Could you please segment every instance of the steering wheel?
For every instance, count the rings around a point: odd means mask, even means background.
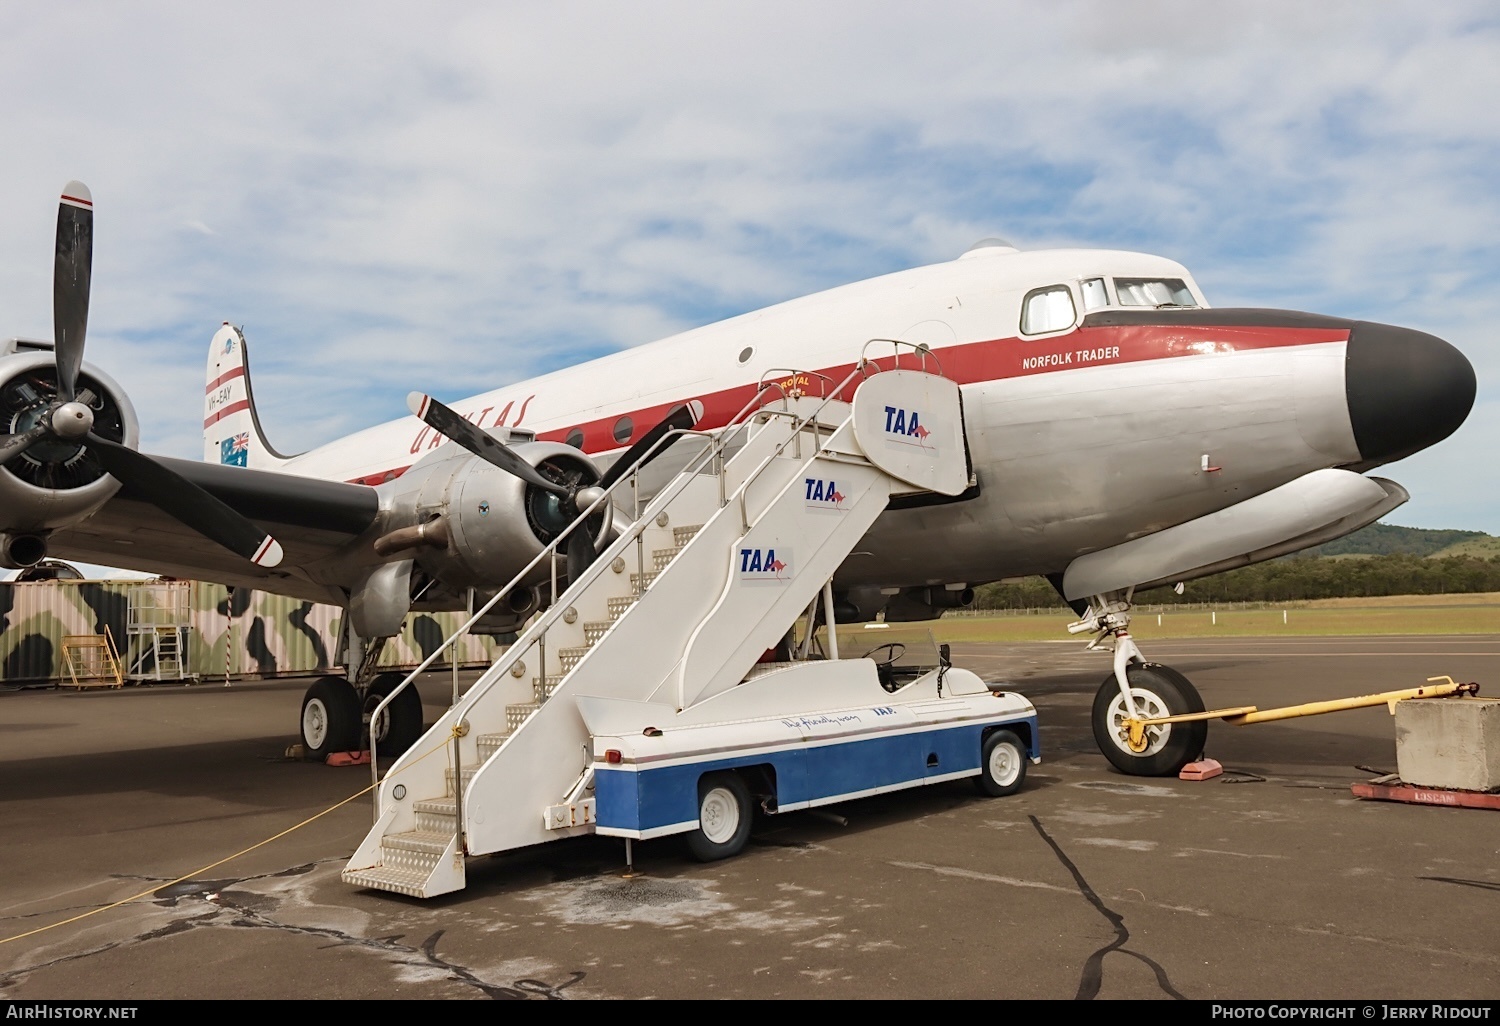
[[[898,641],[878,646],[866,652],[861,658],[873,658],[876,664],[878,682],[887,692],[894,692],[898,686],[894,672],[894,662],[904,654],[906,646]],[[883,659],[877,657],[877,653],[888,652],[887,656]]]
[[[866,652],[861,658],[873,658],[878,666],[889,667],[904,654],[906,646],[898,641],[881,645]],[[885,659],[875,658],[875,654],[886,650],[892,650]]]

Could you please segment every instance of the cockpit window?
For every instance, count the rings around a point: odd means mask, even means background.
[[[1082,281],[1081,287],[1084,311],[1088,312],[1106,307],[1109,303],[1104,278],[1092,278]]]
[[[1055,285],[1034,290],[1026,295],[1023,305],[1020,329],[1022,334],[1033,335],[1065,330],[1072,327],[1076,321],[1076,310],[1070,289],[1064,285]]]
[[[1168,307],[1197,307],[1197,303],[1182,279],[1115,278],[1114,283],[1119,305],[1124,306],[1163,308]]]

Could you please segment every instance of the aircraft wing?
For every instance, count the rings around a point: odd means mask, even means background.
[[[281,593],[321,602],[343,602],[340,584],[347,586],[350,564],[378,562],[362,537],[376,519],[379,507],[375,488],[239,467],[154,456],[156,461],[214,495],[273,535],[286,553],[279,567],[261,568],[218,545],[159,510],[128,484],[85,521],[51,534],[48,545],[50,556]]]

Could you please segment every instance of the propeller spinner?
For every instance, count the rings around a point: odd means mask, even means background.
[[[74,180],[64,187],[59,206],[54,267],[54,334],[55,383],[36,377],[32,386],[54,390],[50,400],[37,393],[37,405],[23,414],[25,425],[21,430],[21,416],[12,422],[12,434],[0,435],[0,466],[34,448],[64,446],[70,453],[84,451],[117,480],[133,485],[146,500],[193,530],[263,568],[277,566],[283,555],[281,547],[270,535],[216,497],[146,455],[95,432],[96,398],[89,389],[77,390],[83,359],[90,292],[93,231],[93,201],[87,186]]]

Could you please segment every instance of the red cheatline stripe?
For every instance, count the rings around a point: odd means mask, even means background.
[[[1307,328],[1181,325],[1115,325],[1080,329],[1050,338],[1026,340],[1015,337],[967,343],[933,350],[946,376],[963,385],[1081,369],[1176,358],[1232,356],[1236,352],[1348,341],[1348,327]],[[684,401],[680,399],[539,433],[538,441],[564,441],[574,430],[583,432],[583,451],[592,455],[619,450],[623,446],[613,438],[613,426],[624,417],[632,418],[637,432],[651,427]],[[747,384],[696,397],[705,409],[696,427],[700,431],[720,428],[754,396],[755,385]],[[851,363],[812,370],[840,382],[854,369]],[[355,479],[357,483],[378,483],[385,473]],[[890,356],[878,354],[878,366],[888,369],[893,365]],[[902,367],[917,366],[911,356],[904,356]],[[819,386],[814,378],[809,394],[817,394]]]
[[[206,394],[235,378],[243,376],[246,368],[242,365],[231,369],[213,380],[207,383],[206,388]]]
[[[249,400],[242,400],[231,404],[216,412],[204,421],[204,425],[205,429],[215,424],[220,420],[234,413],[249,409],[250,405]]]
[[[90,200],[83,199],[63,194],[61,199],[74,205],[84,207],[91,208],[93,204]]]

